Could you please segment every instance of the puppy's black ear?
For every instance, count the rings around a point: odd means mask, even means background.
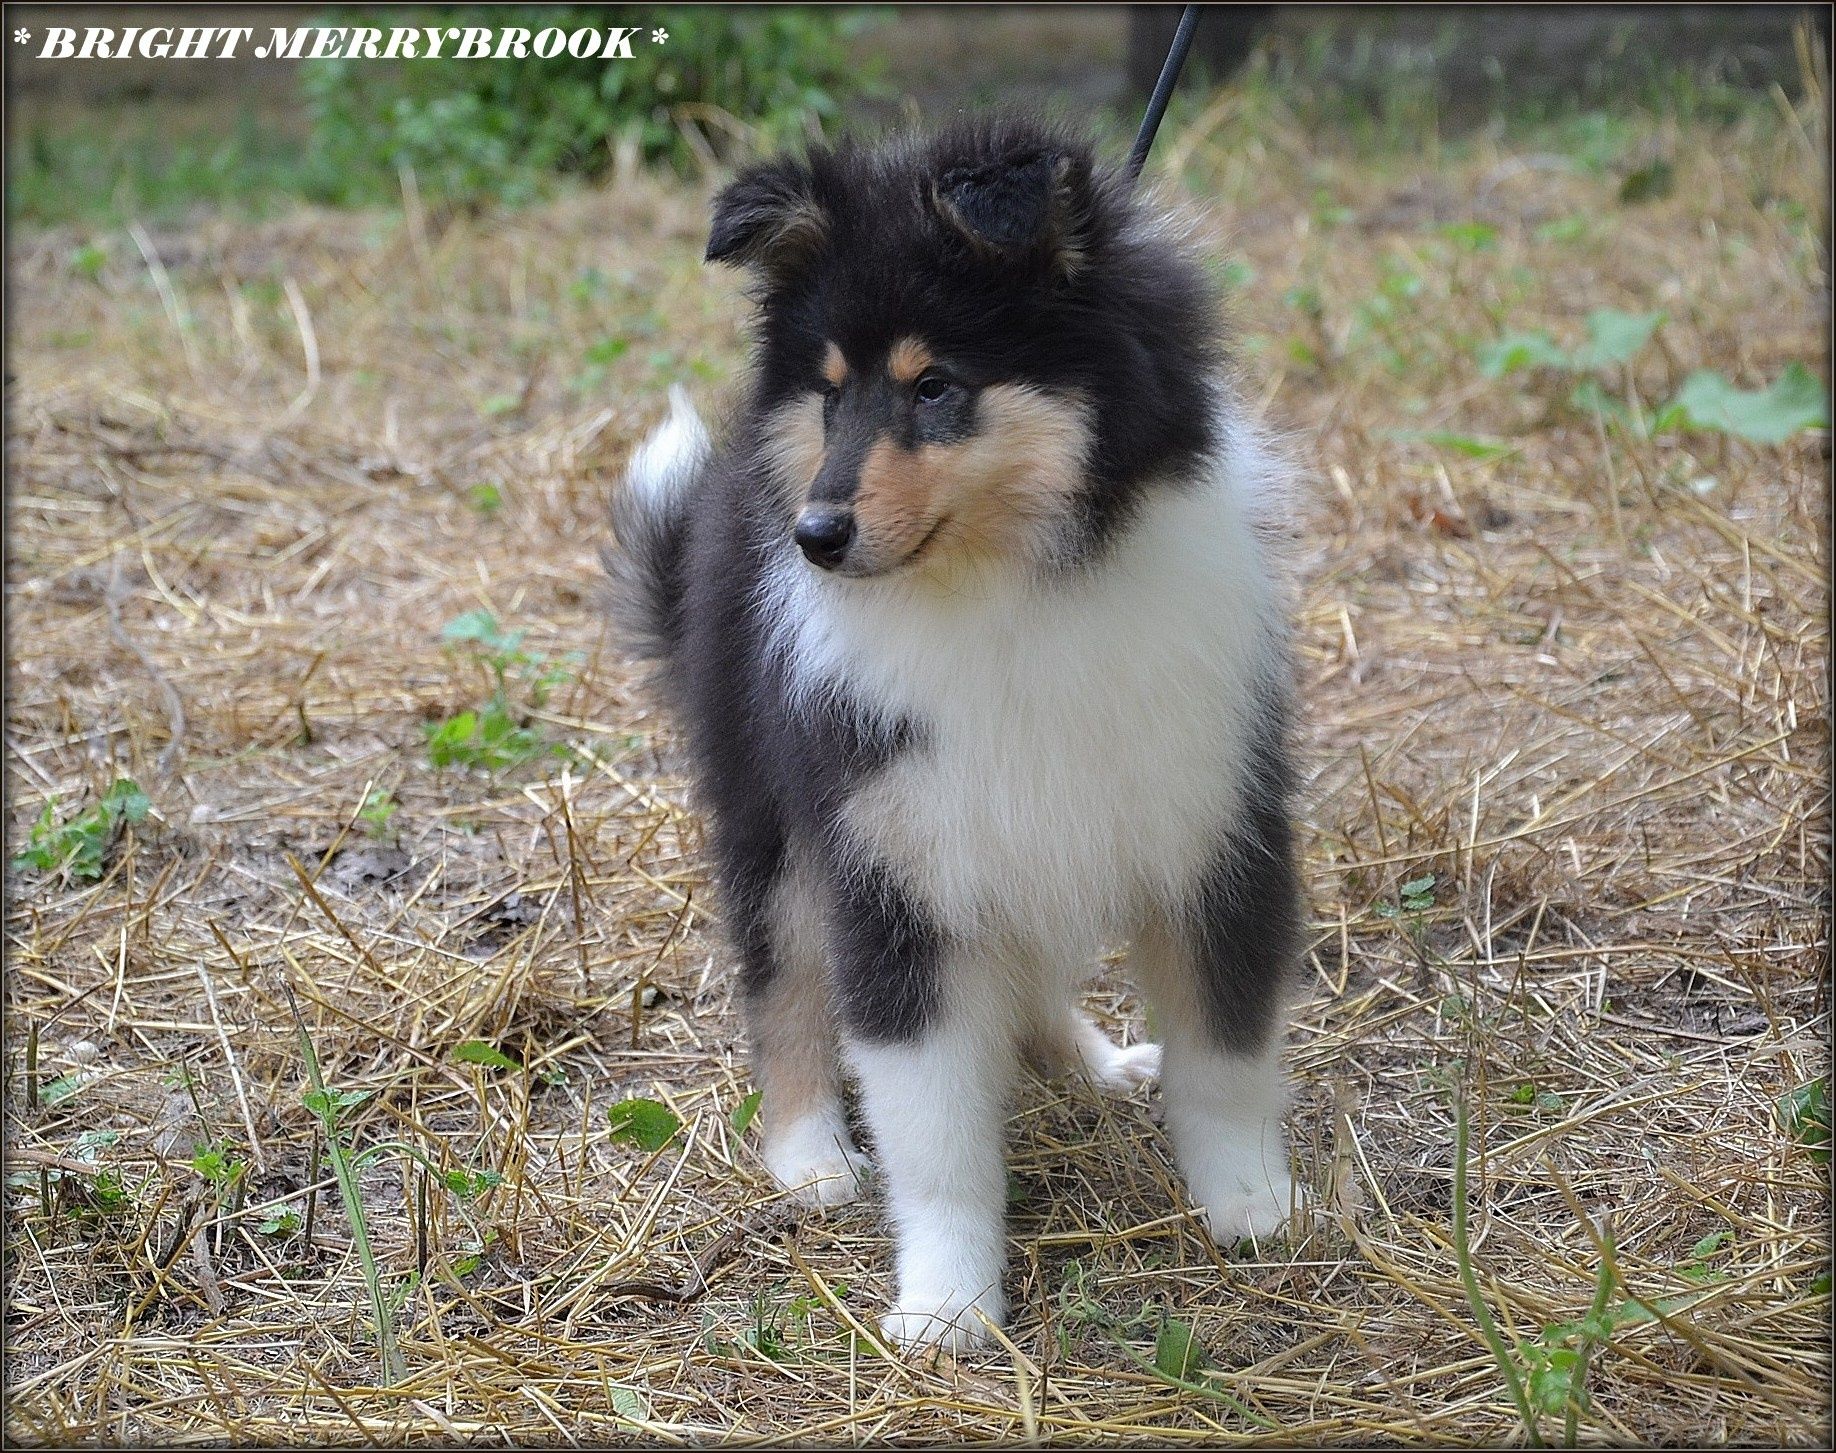
[[[819,251],[828,234],[828,218],[815,199],[812,175],[804,165],[790,160],[779,160],[745,169],[716,196],[705,260],[757,268],[768,273],[779,272]]]
[[[978,251],[1008,261],[1037,260],[1065,275],[1075,270],[1082,255],[1082,239],[1090,203],[1090,166],[1087,158],[1065,152],[1039,151],[978,166],[950,169],[932,184],[932,203],[943,219]]]

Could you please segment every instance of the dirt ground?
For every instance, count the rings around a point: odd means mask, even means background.
[[[873,1331],[891,1260],[877,1204],[801,1218],[784,1207],[739,1128],[749,1087],[695,821],[669,735],[607,638],[594,600],[608,489],[674,379],[710,400],[739,382],[744,304],[735,282],[699,267],[705,193],[632,175],[520,214],[296,214],[272,223],[15,234],[7,412],[10,849],[131,777],[150,802],[83,877],[22,866],[9,872],[6,1080],[7,1434],[22,1441],[606,1441],[1502,1442],[1525,1437],[1515,1378],[1545,1439],[1814,1443],[1829,1432],[1829,1168],[1782,1100],[1828,1073],[1826,430],[1767,445],[1649,421],[1698,369],[1758,389],[1799,361],[1827,379],[1822,96],[1716,127],[1647,120],[1559,151],[1481,136],[1457,149],[1372,158],[1308,133],[1273,100],[1231,94],[1164,138],[1158,160],[1233,292],[1246,399],[1287,436],[1303,469],[1295,516],[1311,994],[1293,1021],[1294,1158],[1312,1205],[1288,1243],[1223,1257],[1188,1217],[1149,1095],[1107,1102],[1073,1085],[1025,1085],[1010,1124],[1013,1323],[998,1349],[952,1364],[888,1356]],[[1488,377],[1484,345],[1532,329],[1573,350],[1595,308],[1666,315],[1637,356],[1578,378],[1549,366]],[[401,1367],[389,1369],[309,1083],[301,1023],[339,1107]],[[497,768],[429,759],[494,693],[493,650],[506,675]],[[669,1106],[683,1129],[656,1151],[615,1136],[607,1108],[634,1095]],[[521,642],[469,647],[441,630],[480,610]],[[1456,1105],[1470,1118],[1466,1227],[1455,1216]],[[1675,186],[1622,202],[1627,177],[1661,157]],[[1121,971],[1092,1004],[1140,1032]]]

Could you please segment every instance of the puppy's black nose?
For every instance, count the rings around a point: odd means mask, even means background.
[[[824,506],[812,506],[799,517],[794,532],[795,541],[809,561],[823,569],[833,569],[841,563],[854,536],[855,526],[852,511]]]

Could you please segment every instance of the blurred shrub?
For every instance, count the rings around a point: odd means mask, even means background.
[[[392,191],[401,168],[412,168],[423,192],[449,197],[526,201],[555,175],[596,176],[611,166],[617,145],[628,137],[642,160],[682,164],[701,151],[724,152],[736,141],[775,143],[835,116],[841,102],[869,81],[845,42],[877,17],[866,7],[661,7],[630,13],[591,6],[451,6],[392,13],[367,10],[348,22],[373,26],[406,25],[596,29],[643,21],[629,60],[573,57],[394,61],[328,59],[304,63],[302,81],[311,113],[310,174],[323,202],[371,201],[379,184]],[[652,43],[651,30],[667,31],[666,43]]]

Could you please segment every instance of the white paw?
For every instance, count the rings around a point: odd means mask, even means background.
[[[1124,1048],[1110,1045],[1104,1040],[1106,1052],[1086,1066],[1086,1073],[1091,1083],[1099,1089],[1118,1094],[1127,1094],[1142,1086],[1152,1084],[1160,1076],[1162,1051],[1159,1044],[1148,1042],[1137,1043]]]
[[[957,1297],[930,1298],[906,1297],[882,1318],[881,1327],[886,1337],[908,1352],[931,1346],[953,1355],[988,1345],[993,1338],[982,1316],[999,1325],[1003,1318],[1003,1308],[999,1296],[987,1296],[970,1302]]]
[[[872,1163],[853,1146],[839,1114],[811,1114],[778,1132],[767,1134],[762,1153],[767,1169],[796,1202],[814,1209],[848,1204],[858,1198]]]
[[[1202,1214],[1208,1230],[1218,1245],[1228,1247],[1248,1238],[1260,1241],[1272,1238],[1305,1203],[1300,1189],[1286,1173],[1280,1173],[1270,1178],[1257,1177],[1252,1183],[1237,1182],[1224,1187],[1206,1198]]]

